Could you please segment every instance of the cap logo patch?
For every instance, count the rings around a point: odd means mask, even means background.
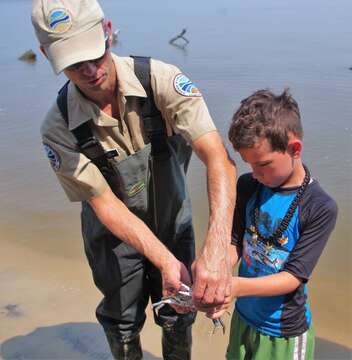
[[[50,12],[50,13],[47,19],[48,24],[51,30],[55,32],[56,33],[63,33],[70,29],[70,28],[72,24],[72,20],[70,15],[68,11],[64,9],[55,9]]]
[[[44,150],[49,160],[52,167],[55,172],[59,170],[60,166],[61,163],[60,158],[56,151],[46,144],[43,144]]]
[[[180,94],[184,96],[191,97],[201,97],[202,95],[197,87],[193,84],[191,80],[187,78],[184,74],[178,74],[174,79],[174,87],[176,91]]]

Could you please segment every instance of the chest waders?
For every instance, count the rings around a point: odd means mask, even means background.
[[[190,199],[187,191],[185,177],[192,151],[180,135],[167,136],[165,122],[155,105],[150,80],[150,58],[134,57],[134,68],[136,75],[147,93],[147,98],[139,98],[143,127],[147,145],[143,149],[119,162],[114,159],[115,151],[105,152],[93,133],[89,121],[72,130],[80,150],[87,157],[99,168],[115,194],[133,213],[146,223],[159,240],[163,242],[172,253],[190,269],[195,253]],[[99,221],[88,202],[82,202],[81,220],[85,251],[93,276],[94,282],[104,296],[96,310],[96,316],[105,331],[113,356],[118,359],[134,360],[142,358],[139,335],[146,318],[145,311],[150,296],[152,302],[159,301],[162,295],[162,285],[160,273],[149,261],[132,247],[118,239]],[[155,322],[163,328],[162,346],[164,359],[175,360],[186,360],[191,358],[191,325],[194,321],[196,314],[178,314],[171,308],[165,305],[154,318]],[[64,118],[68,123],[67,98],[67,84],[60,90],[57,100],[58,106]]]

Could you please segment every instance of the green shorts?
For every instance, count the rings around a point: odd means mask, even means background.
[[[261,334],[254,328],[248,325],[241,320],[237,312],[234,312],[231,322],[230,339],[226,355],[227,360],[294,360],[309,360],[314,359],[314,335],[312,327],[300,336],[294,337],[277,337]]]

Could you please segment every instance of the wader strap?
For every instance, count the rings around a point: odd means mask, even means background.
[[[67,99],[68,85],[70,81],[67,81],[59,91],[58,93],[57,100],[57,104],[62,116],[67,124],[68,124],[68,114]]]
[[[100,170],[104,176],[111,173],[110,165],[107,159],[116,155],[110,152],[106,153],[99,142],[94,136],[91,129],[89,120],[71,131],[74,135],[77,141],[77,144],[81,152],[95,164]],[[57,104],[60,111],[67,125],[69,121],[68,117],[67,98],[68,87],[69,81],[59,90],[57,98]]]
[[[150,66],[150,57],[131,56],[134,60],[134,71],[137,77],[147,94],[147,98],[141,98],[141,113],[144,127],[144,131],[151,144],[152,150],[152,155],[167,155],[169,151],[166,140],[167,138],[167,134],[165,122],[159,110],[155,104],[153,92],[150,79],[151,75]]]

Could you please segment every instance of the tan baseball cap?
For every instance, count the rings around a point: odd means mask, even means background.
[[[95,59],[101,57],[105,51],[105,44],[103,24],[104,15],[100,6],[96,0],[33,0],[32,7],[32,22],[35,29],[36,35],[40,43],[44,48],[52,66],[57,75],[67,67],[78,62]]]

